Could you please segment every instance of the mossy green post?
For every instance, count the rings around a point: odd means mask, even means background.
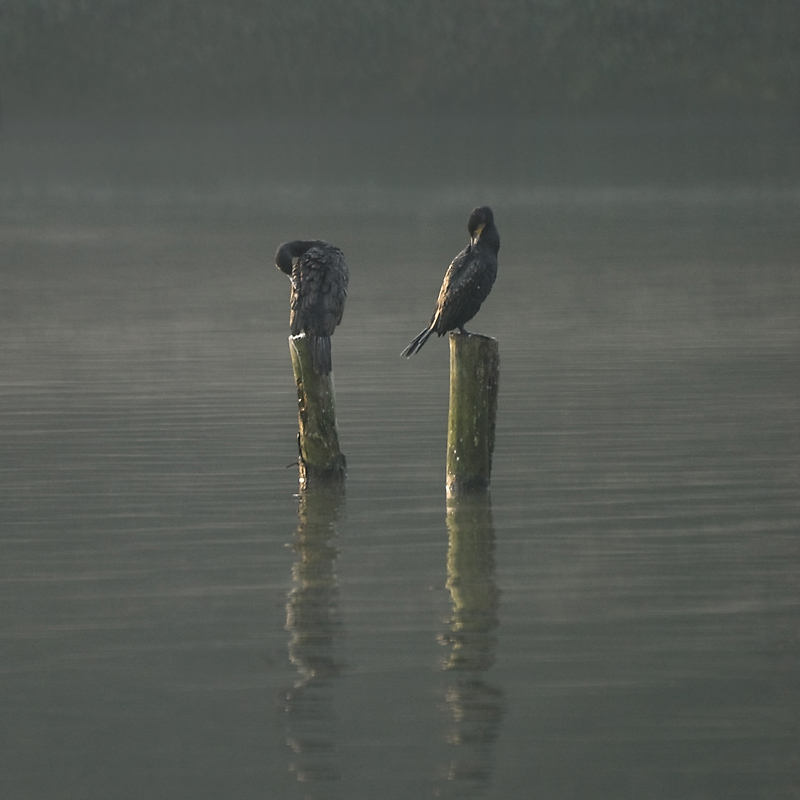
[[[499,372],[499,348],[497,340],[481,335],[450,332],[450,389],[447,454],[447,493],[452,495],[467,491],[486,489],[490,483],[495,434]]]
[[[340,449],[336,424],[335,399],[332,374],[318,375],[313,371],[308,340],[304,334],[289,337],[290,352],[297,389],[299,431],[298,435],[300,484],[303,488],[320,484],[343,484],[346,476],[346,460]]]

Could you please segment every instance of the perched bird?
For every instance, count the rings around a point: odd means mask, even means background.
[[[496,278],[498,264],[497,260],[500,244],[499,233],[494,223],[493,212],[487,205],[473,209],[469,218],[468,229],[471,239],[471,243],[454,258],[445,275],[439,294],[435,310],[428,326],[420,332],[401,354],[408,357],[419,351],[434,331],[440,336],[454,329],[467,333],[463,326],[476,315],[482,303],[488,296]]]
[[[325,375],[331,373],[331,336],[343,317],[349,275],[342,250],[320,240],[296,240],[282,243],[277,251],[275,261],[277,267],[291,278],[290,319],[291,335],[297,335],[304,331],[309,340],[313,371],[318,374]]]

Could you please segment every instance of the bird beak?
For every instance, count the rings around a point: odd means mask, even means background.
[[[485,226],[485,224],[480,224],[476,230],[472,238],[472,242],[473,244],[477,243],[480,237]]]

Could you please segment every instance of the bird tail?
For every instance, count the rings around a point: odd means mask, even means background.
[[[332,369],[331,344],[331,340],[330,336],[321,336],[309,335],[309,342],[311,353],[312,368],[315,373],[319,375],[326,375],[330,373]]]
[[[433,326],[430,326],[419,333],[406,348],[402,351],[401,355],[407,358],[413,355],[419,351],[434,331]]]

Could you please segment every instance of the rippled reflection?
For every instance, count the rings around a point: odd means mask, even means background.
[[[287,744],[292,753],[290,768],[299,782],[318,783],[323,794],[313,791],[305,797],[331,797],[332,784],[341,778],[336,746],[337,722],[334,706],[336,679],[343,668],[336,655],[336,643],[341,625],[338,615],[338,589],[335,567],[338,551],[336,545],[337,532],[336,525],[343,498],[343,493],[334,488],[317,488],[304,491],[299,497],[298,514],[299,520],[294,542],[297,558],[293,566],[293,586],[288,596],[286,629],[291,633],[287,653],[297,672],[297,681],[287,693],[285,703]]]
[[[493,748],[499,732],[504,710],[503,691],[485,680],[484,676],[496,658],[499,594],[495,581],[495,536],[492,522],[491,501],[487,491],[448,498],[447,519],[449,542],[447,561],[447,587],[451,595],[452,609],[449,632],[441,638],[449,651],[442,668],[453,673],[453,678],[446,690],[445,699],[450,716],[446,736],[454,750],[445,771],[446,778],[451,784],[446,788],[459,796],[475,796],[483,794],[490,784],[493,768]]]

